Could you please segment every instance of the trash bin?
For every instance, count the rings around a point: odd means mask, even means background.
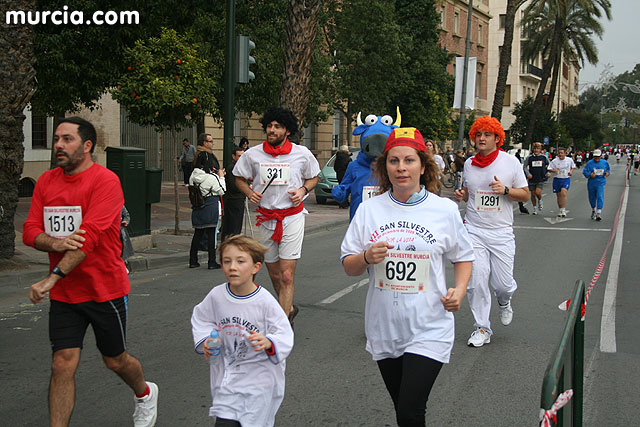
[[[163,169],[159,168],[146,168],[146,195],[145,199],[147,204],[156,203],[161,202],[161,189],[162,175]]]
[[[116,173],[120,179],[125,199],[125,204],[132,218],[128,227],[131,236],[136,236],[151,233],[145,229],[145,218],[146,214],[145,197],[145,186],[140,184],[145,182],[145,149],[130,147],[106,147],[107,161],[107,168]]]

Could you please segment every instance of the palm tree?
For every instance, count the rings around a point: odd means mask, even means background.
[[[23,142],[23,124],[25,117],[23,112],[35,91],[35,71],[33,66],[35,62],[32,46],[33,42],[33,27],[28,25],[9,25],[5,21],[6,12],[12,10],[36,10],[36,2],[27,0],[7,1],[2,0],[0,4],[0,15],[2,19],[0,26],[0,50],[2,57],[0,61],[0,258],[10,258],[14,255],[15,245],[15,232],[13,223],[18,200],[18,184],[23,168],[24,153]]]
[[[289,7],[287,21],[285,25],[284,56],[284,62],[279,101],[280,105],[291,109],[297,119],[301,130],[309,99],[312,66],[318,23],[318,14],[323,0],[289,0]],[[291,139],[298,140],[297,135],[291,135]]]
[[[491,116],[501,120],[501,117],[506,86],[508,75],[509,67],[512,57],[512,46],[515,23],[515,16],[518,10],[526,0],[507,0],[505,19],[504,35],[503,44],[501,48],[500,56],[499,68]]]
[[[542,103],[547,83],[556,62],[561,66],[560,55],[562,51],[569,52],[573,51],[582,62],[585,58],[592,63],[597,62],[597,53],[592,39],[593,33],[601,37],[602,29],[598,20],[604,14],[611,20],[611,5],[610,0],[534,0],[525,10],[525,16],[523,20],[530,35],[537,40],[538,51],[543,53],[544,62],[541,81],[534,102],[534,107],[527,128],[524,145],[530,145],[537,115]],[[547,34],[545,39],[536,37],[542,33]],[[570,19],[574,21],[570,26]]]

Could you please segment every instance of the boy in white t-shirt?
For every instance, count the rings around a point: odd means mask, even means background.
[[[570,185],[571,176],[576,167],[576,166],[572,158],[566,156],[566,149],[562,147],[558,147],[558,156],[552,160],[548,168],[548,171],[556,175],[553,180],[553,191],[557,196],[557,201],[559,209],[558,217],[566,217],[566,209],[567,195]]]
[[[208,415],[216,417],[216,427],[270,427],[274,425],[275,416],[284,396],[285,382],[285,361],[293,347],[294,335],[287,317],[273,296],[266,290],[253,281],[262,264],[267,248],[248,236],[236,235],[225,240],[219,248],[222,269],[228,282],[213,288],[201,303],[195,306],[191,320],[193,338],[196,352],[205,355],[205,359],[210,359],[210,374],[212,402]],[[222,343],[220,355],[213,355],[205,342],[212,330],[217,330]]]
[[[504,143],[505,133],[498,119],[483,115],[475,121],[469,133],[471,140],[475,142],[478,153],[465,161],[462,190],[455,190],[454,197],[456,201],[466,201],[465,225],[473,243],[475,259],[467,293],[469,302],[475,321],[475,328],[467,344],[471,346],[479,347],[489,343],[492,332],[489,319],[491,304],[490,285],[498,299],[501,323],[506,326],[511,323],[513,315],[511,299],[517,288],[513,275],[515,251],[515,239],[512,228],[513,220],[512,201],[528,201],[529,192],[526,178],[520,163],[515,156],[510,155],[498,148]]]

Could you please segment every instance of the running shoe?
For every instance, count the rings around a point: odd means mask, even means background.
[[[543,202],[541,198],[538,202],[539,211],[541,212],[543,208]]]
[[[537,215],[538,213],[537,206],[534,206],[533,208],[532,215]]]
[[[523,205],[518,209],[520,209],[520,213],[523,214],[527,214],[528,216],[529,212],[528,209],[524,206]]]
[[[151,392],[147,396],[140,398],[134,396],[135,406],[133,417],[135,427],[152,427],[156,424],[157,414],[158,387],[155,383],[147,382]]]
[[[596,216],[595,220],[597,221],[601,221],[602,219],[601,215],[600,214],[596,214]]]
[[[591,218],[592,220],[596,219],[596,212],[594,211],[593,210],[591,214]]]
[[[477,328],[471,335],[468,341],[468,346],[479,347],[483,346],[485,344],[489,344],[491,335],[490,333],[481,328]]]
[[[510,303],[509,301],[505,306],[498,304],[499,309],[499,313],[501,322],[504,326],[508,326],[512,321],[513,317],[513,310]]]

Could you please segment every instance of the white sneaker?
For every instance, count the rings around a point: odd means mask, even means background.
[[[591,214],[591,218],[592,220],[596,219],[596,213],[594,209]]]
[[[471,335],[467,343],[468,346],[480,347],[486,344],[490,344],[490,338],[491,334],[483,329],[478,327]]]
[[[541,198],[538,202],[539,211],[542,211],[543,207],[543,203]]]
[[[158,387],[154,382],[146,382],[150,389],[149,395],[141,398],[134,397],[135,404],[135,408],[133,416],[134,424],[135,427],[152,427],[156,424],[157,413]]]
[[[504,326],[508,326],[512,321],[513,317],[513,310],[510,303],[509,301],[505,306],[498,304],[500,318],[501,322]]]
[[[537,215],[538,213],[538,208],[539,207],[535,206],[534,205],[532,213],[533,215]]]

